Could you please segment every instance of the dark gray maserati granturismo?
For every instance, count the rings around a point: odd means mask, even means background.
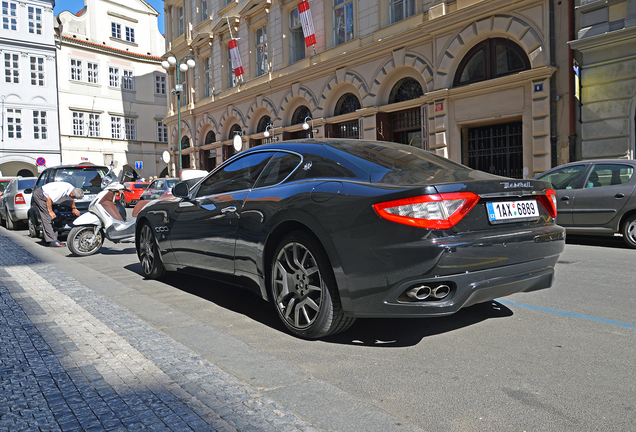
[[[528,292],[552,286],[555,265],[565,243],[564,230],[556,224],[556,196],[548,182],[505,178],[478,171],[423,150],[399,144],[363,140],[307,139],[259,146],[237,154],[191,187],[181,182],[173,187],[173,196],[151,202],[137,216],[136,248],[145,277],[159,279],[168,271],[202,271],[216,277],[229,275],[273,304],[284,325],[295,335],[306,338],[318,338],[348,329],[358,317],[423,317],[449,315],[464,307],[519,292]]]

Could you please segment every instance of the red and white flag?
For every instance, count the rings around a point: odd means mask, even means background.
[[[299,13],[306,45],[308,47],[316,44],[316,39],[313,24],[311,12],[309,5],[308,0],[304,0],[299,3],[298,8]]]
[[[232,64],[232,68],[234,69],[234,73],[237,78],[245,73],[244,72],[240,56],[236,39],[231,39],[228,45],[229,47]]]

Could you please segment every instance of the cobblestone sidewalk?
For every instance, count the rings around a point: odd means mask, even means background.
[[[299,431],[314,432],[318,430],[248,385],[241,382],[116,304],[50,265],[41,262],[4,236],[0,236],[0,431],[103,431],[162,430],[177,431]]]

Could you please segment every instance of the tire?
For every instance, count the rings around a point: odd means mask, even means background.
[[[103,244],[104,240],[104,235],[101,229],[94,236],[94,227],[90,226],[77,226],[72,228],[67,237],[67,247],[72,253],[78,256],[88,256],[97,252]]]
[[[623,238],[627,245],[632,248],[636,248],[636,215],[630,215],[624,222],[622,226],[622,232]]]
[[[31,238],[37,238],[41,237],[41,232],[37,227],[36,223],[33,219],[33,217],[29,217],[28,219],[28,223],[29,235]]]
[[[160,279],[165,275],[166,271],[160,256],[159,249],[154,233],[151,227],[148,223],[144,223],[140,231],[139,240],[137,246],[137,253],[141,263],[143,275],[147,278],[156,280]]]
[[[5,226],[7,229],[8,230],[14,230],[17,228],[16,227],[7,208],[5,207],[6,218],[5,221]]]
[[[326,254],[320,245],[306,233],[298,231],[291,233],[284,237],[274,252],[270,270],[270,288],[274,305],[280,318],[288,329],[296,336],[309,339],[315,339],[346,330],[355,322],[355,318],[346,317],[343,312],[333,271]]]

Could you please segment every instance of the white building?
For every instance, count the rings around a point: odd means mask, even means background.
[[[4,175],[20,175],[24,176],[37,175],[39,167],[58,165],[61,161],[58,127],[58,115],[53,5],[53,0],[24,0],[20,1],[2,0],[1,5],[2,22],[0,26],[0,52],[4,69],[0,87],[0,97],[2,109],[0,151],[0,172]]]
[[[158,30],[158,12],[143,0],[85,0],[85,8],[76,14],[66,11],[58,14],[60,48],[58,55],[61,143],[63,163],[74,163],[90,162],[99,165],[108,165],[115,160],[116,172],[133,171],[140,177],[167,174],[166,166],[161,157],[163,151],[167,150],[167,133],[162,121],[166,111],[166,74],[159,64],[164,50],[164,38]]]

